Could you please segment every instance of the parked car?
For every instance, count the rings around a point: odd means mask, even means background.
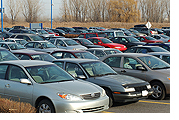
[[[44,38],[48,37],[52,37],[56,35],[52,34],[50,34],[46,31],[43,29],[32,29],[32,31],[33,31],[38,35]]]
[[[98,45],[104,46],[104,47],[108,48],[112,48],[117,49],[121,51],[124,51],[128,48],[126,46],[122,44],[114,43],[110,40],[106,38],[102,37],[92,37],[87,39],[90,40],[93,44]]]
[[[55,45],[59,48],[62,49],[77,50],[86,50],[87,48],[86,47],[81,45],[72,39],[70,38],[56,38],[58,39],[53,39],[48,41]]]
[[[152,35],[150,36],[158,40],[162,40],[164,44],[165,43],[171,42],[170,41],[170,37],[162,34],[158,34],[156,35]]]
[[[76,31],[75,30],[74,28],[66,27],[56,27],[56,29],[61,29],[67,33],[72,32]]]
[[[129,36],[123,36],[119,37],[114,37],[109,40],[113,41],[113,43],[123,44],[124,45],[128,48],[134,46],[142,46],[146,44],[145,42],[141,42],[137,39],[133,37]]]
[[[50,53],[56,50],[59,50],[55,45],[50,42],[46,41],[30,41],[32,42],[28,42],[28,43],[24,45],[27,49],[32,50],[44,52]]]
[[[121,102],[138,101],[138,99],[144,98],[151,94],[153,92],[148,82],[143,82],[145,81],[136,78],[122,75],[117,74],[113,69],[104,63],[100,61],[96,60],[82,59],[60,59],[53,61],[53,62],[58,65],[71,74],[77,78],[83,79],[85,81],[91,82],[96,84],[102,87],[106,92],[109,98],[109,106],[112,106],[113,102]]]
[[[145,46],[158,46],[163,48],[167,50],[168,51],[170,51],[170,43],[147,43],[149,44],[145,44]]]
[[[10,38],[8,38],[3,41],[8,42],[13,42],[18,43],[22,45],[26,44],[27,43],[28,43],[26,40],[22,39]]]
[[[4,61],[15,60],[19,60],[15,55],[6,49],[1,47],[0,48],[0,62]]]
[[[14,33],[23,33],[32,34],[36,34],[36,33],[30,30],[22,29],[12,29],[7,32]]]
[[[38,60],[47,61],[51,62],[56,59],[56,58],[49,54],[45,52],[33,51],[29,51],[19,50],[17,51],[13,51],[12,53],[21,60]]]
[[[16,29],[25,29],[25,27],[23,26],[14,26],[11,28]]]
[[[108,38],[117,37],[121,36],[125,36],[124,32],[120,30],[107,30],[103,31],[103,33],[107,34]]]
[[[8,50],[12,52],[12,51],[21,50],[27,50],[24,46],[18,43],[10,42],[0,42],[0,47],[6,48]]]
[[[163,60],[169,64],[170,64],[170,52],[149,52],[151,53],[147,53],[147,54],[155,56]]]
[[[65,36],[66,32],[61,29],[51,29],[52,31],[59,34],[59,36]]]
[[[53,31],[49,29],[43,29],[50,34],[53,34],[55,36],[59,36],[59,34],[54,32],[55,31]]]
[[[27,102],[36,108],[38,113],[54,113],[54,112],[58,113],[62,112],[63,113],[81,113],[100,112],[104,110],[108,109],[109,99],[106,95],[104,89],[94,84],[80,80],[75,79],[68,73],[56,65],[50,62],[42,61],[30,60],[32,61],[26,60],[22,60],[18,61],[8,61],[0,63],[0,94],[2,98],[6,98],[22,102]]]
[[[146,34],[138,32],[139,31],[132,29],[130,29],[128,30],[137,36],[148,36]]]
[[[83,51],[73,50],[57,50],[50,53],[50,54],[56,58],[58,59],[67,58],[75,58],[90,59],[95,59],[95,60],[100,59],[93,54],[87,51]]]
[[[23,39],[27,41],[27,42],[34,41],[44,41],[43,38],[35,34],[14,34],[10,36],[10,38],[14,38]]]
[[[130,48],[129,48],[125,51],[123,52],[126,53],[143,53],[156,52],[170,52],[165,49],[161,47],[155,46],[134,46]]]
[[[99,32],[97,33],[83,33],[79,34],[78,38],[83,38],[87,39],[93,37],[103,37],[107,38],[108,37],[105,33]]]
[[[150,28],[149,29],[144,27],[135,27],[132,29],[139,31],[137,32],[143,33],[147,35],[150,35],[157,34],[159,33],[155,30]]]
[[[104,48],[104,47],[99,45],[95,45],[90,41],[88,39],[82,38],[73,38],[73,40],[74,40],[78,43],[88,48]]]
[[[152,87],[154,91],[151,96],[153,99],[157,99],[161,100],[165,98],[167,94],[170,94],[170,65],[162,60],[154,56],[145,54],[133,53],[121,53],[117,54],[109,55],[101,59],[101,60],[110,66],[118,73],[124,75],[132,76],[146,81],[149,82]]]
[[[85,50],[88,51],[95,55],[96,56],[100,58],[105,56],[109,54],[113,54],[122,53],[120,50],[111,48],[92,48]]]
[[[136,36],[138,37],[134,37],[136,38],[140,41],[142,42],[151,43],[163,43],[163,41],[162,40],[158,40],[152,37],[148,36]]]

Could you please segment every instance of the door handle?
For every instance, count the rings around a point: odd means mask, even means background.
[[[121,70],[121,73],[125,73],[127,71],[125,70]]]
[[[10,88],[10,85],[8,84],[4,86],[7,88]]]

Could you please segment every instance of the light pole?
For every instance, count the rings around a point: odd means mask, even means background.
[[[3,1],[1,0],[1,29],[3,33]]]
[[[51,30],[52,28],[52,18],[53,20],[52,15],[52,9],[53,3],[52,5],[52,0],[51,1]]]

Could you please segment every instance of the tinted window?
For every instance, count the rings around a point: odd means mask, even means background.
[[[25,47],[28,48],[33,48],[34,43],[27,43]]]
[[[116,67],[119,68],[120,67],[121,57],[108,57],[110,58],[106,58],[103,62],[104,62],[110,66],[112,67]]]
[[[77,64],[71,63],[67,63],[66,66],[65,70],[75,77],[77,77],[81,75],[84,75],[82,70],[81,69]]]
[[[0,65],[0,79],[5,79],[6,72],[8,65]]]

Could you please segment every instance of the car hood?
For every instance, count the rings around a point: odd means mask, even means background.
[[[82,94],[87,94],[92,93],[99,92],[101,88],[96,85],[93,84],[88,82],[77,80],[73,80],[71,81],[57,82],[53,83],[39,84],[45,87],[47,91],[47,87],[48,88],[56,92],[68,93],[73,94],[79,95]]]
[[[119,75],[109,75],[100,77],[96,77],[96,79],[104,81],[106,81],[106,83],[112,83],[117,85],[118,84],[122,84],[120,85],[125,84],[132,84],[146,82],[140,79],[125,75],[121,75],[117,74]]]
[[[145,45],[147,43],[143,42],[131,42],[137,45]]]

